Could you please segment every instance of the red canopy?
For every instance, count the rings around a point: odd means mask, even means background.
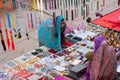
[[[92,21],[93,24],[96,24],[104,27],[113,29],[119,31],[120,31],[120,9],[118,9],[102,17]]]

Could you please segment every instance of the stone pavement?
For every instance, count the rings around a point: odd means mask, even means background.
[[[25,35],[25,31],[23,30],[21,30],[22,38],[20,39],[14,39],[15,41],[16,50],[14,51],[8,51],[4,52],[2,48],[2,46],[0,43],[0,65],[5,63],[17,57],[30,51],[36,48],[38,48],[37,32],[37,30],[35,29],[31,29],[33,30],[28,30],[29,36],[29,41]],[[102,12],[103,15],[115,10],[119,8],[117,5],[117,1],[116,0],[112,0],[112,3],[105,7]],[[82,18],[78,18],[73,21],[67,22],[67,25],[70,26],[76,27],[78,25],[82,22],[83,22]],[[92,17],[92,19],[96,19],[95,14],[96,13],[92,13],[91,12],[90,17]],[[24,23],[23,26],[25,26]]]

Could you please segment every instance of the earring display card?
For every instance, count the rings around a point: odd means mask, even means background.
[[[10,67],[13,67],[17,65],[13,62],[11,61],[6,64]]]
[[[0,79],[3,80],[9,80],[10,76],[8,75],[10,74],[3,70],[0,70]]]
[[[10,75],[11,73],[11,75],[16,73],[19,72],[15,70],[11,68],[6,70]]]
[[[16,66],[12,68],[17,71],[21,71],[23,68],[19,65]]]
[[[34,74],[25,69],[22,70],[17,73],[13,75],[16,76],[18,76],[23,78],[28,79],[28,77],[32,76]]]
[[[27,79],[30,80],[37,80],[41,77],[39,76],[34,74],[34,75],[31,76]]]

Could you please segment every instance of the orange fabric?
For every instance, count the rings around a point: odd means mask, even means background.
[[[13,10],[13,5],[12,0],[10,0],[10,9]]]
[[[90,80],[114,80],[116,72],[117,66],[117,61],[114,50],[112,49],[114,48],[109,47],[107,43],[104,41],[103,41],[101,45],[98,49],[94,55],[93,59],[94,60],[90,62],[88,66],[88,72],[90,76]]]
[[[3,7],[3,3],[2,0],[0,0],[0,9],[4,8]]]
[[[93,24],[95,24],[108,28],[114,29],[118,31],[120,31],[120,9],[118,9],[114,11],[98,19],[92,21]]]

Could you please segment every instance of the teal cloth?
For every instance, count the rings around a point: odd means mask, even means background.
[[[56,24],[56,26],[53,25],[53,20],[52,19],[48,19],[45,21],[44,22],[44,23],[39,26],[38,33],[38,41],[43,44],[43,45],[48,47],[51,48],[58,50],[62,52],[61,41],[61,21],[63,18],[63,16],[59,16],[57,19]],[[58,35],[58,37],[55,36],[56,32]]]

